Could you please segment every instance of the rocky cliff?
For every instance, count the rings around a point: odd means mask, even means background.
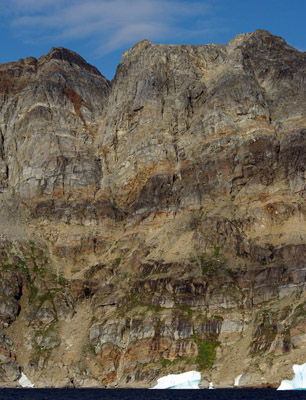
[[[236,376],[241,374],[241,386],[278,385],[281,380],[290,376],[292,363],[304,363],[306,356],[306,240],[305,207],[306,123],[306,55],[287,45],[284,40],[265,31],[237,35],[225,46],[214,44],[191,46],[161,45],[143,41],[124,53],[112,83],[78,55],[64,48],[54,48],[45,56],[0,65],[0,327],[0,378],[2,386],[15,386],[21,369],[36,386],[153,387],[159,376],[196,369],[202,372],[202,387],[212,380],[219,387],[233,385]]]

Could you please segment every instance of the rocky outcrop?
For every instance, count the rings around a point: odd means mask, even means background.
[[[0,223],[1,227],[0,260],[0,348],[0,385],[15,385],[21,369],[36,386],[141,387],[153,386],[160,376],[195,369],[202,371],[203,387],[211,381],[218,387],[233,385],[235,377],[241,374],[240,386],[277,386],[291,370],[291,363],[305,363],[305,282],[306,278],[305,169],[306,162],[305,75],[305,55],[265,30],[236,36],[225,46],[215,44],[191,46],[161,45],[143,41],[124,53],[113,81],[109,82],[80,56],[66,49],[55,48],[37,60],[33,57],[0,66]]]
[[[80,214],[82,209],[94,207],[94,196],[98,189],[101,178],[101,160],[94,155],[93,148],[94,137],[98,126],[98,121],[107,100],[110,84],[96,69],[88,64],[77,54],[62,48],[56,48],[38,60],[30,58],[14,63],[5,64],[0,70],[2,103],[1,112],[2,156],[4,167],[3,180],[20,195],[35,217],[63,216],[69,214],[68,210],[71,206],[71,214]],[[64,204],[73,197],[78,200],[72,204]]]

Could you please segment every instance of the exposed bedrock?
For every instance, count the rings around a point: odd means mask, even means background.
[[[165,45],[142,41],[124,53],[111,83],[76,53],[63,48],[54,48],[45,56],[0,65],[0,386],[16,386],[20,370],[38,387],[153,387],[160,376],[195,369],[201,371],[203,388],[212,380],[217,387],[233,386],[235,378],[241,374],[240,384],[247,387],[278,386],[281,380],[290,377],[292,363],[305,363],[306,326],[305,321],[306,244],[305,201],[306,129],[305,106],[306,56],[266,30],[236,36],[226,46],[215,44],[189,46]]]

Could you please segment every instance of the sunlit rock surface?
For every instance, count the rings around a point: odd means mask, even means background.
[[[239,387],[278,387],[282,378],[290,373],[292,364],[302,364],[306,358],[306,205],[305,171],[306,159],[306,54],[291,47],[281,38],[261,30],[236,36],[228,44],[166,45],[142,41],[124,53],[112,83],[78,54],[63,48],[55,48],[38,59],[32,57],[0,65],[0,386],[17,386],[20,369],[38,387],[152,387],[159,377],[193,370],[201,372],[201,386],[230,387],[240,373]]]

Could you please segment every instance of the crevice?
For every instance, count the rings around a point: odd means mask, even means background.
[[[2,160],[5,158],[4,143],[4,136],[1,129],[0,130],[0,156]]]
[[[81,106],[86,107],[89,111],[91,110],[89,106],[85,102],[81,96],[72,89],[65,85],[64,89],[64,93],[68,98],[71,102],[73,104],[75,113],[81,120],[85,129],[88,131],[91,136],[94,136],[94,132],[92,130],[87,124],[84,117],[81,112]]]

